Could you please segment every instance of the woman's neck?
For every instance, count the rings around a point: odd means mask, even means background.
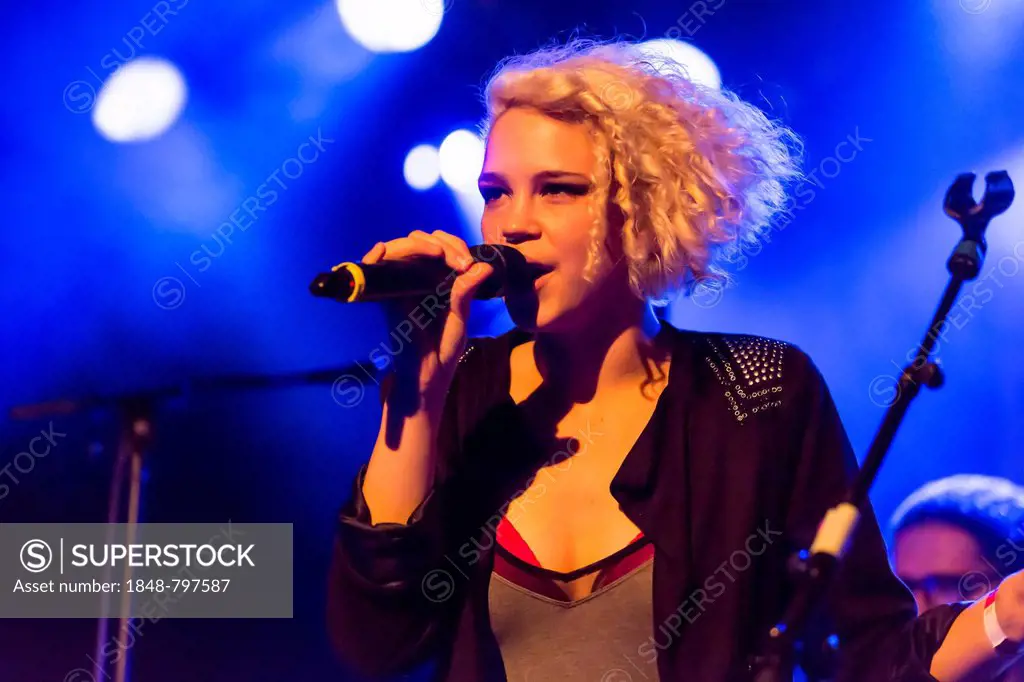
[[[587,328],[564,334],[554,333],[540,333],[536,335],[533,351],[535,364],[546,384],[566,387],[571,402],[587,402],[599,390],[614,389],[650,376],[665,358],[664,348],[660,349],[655,341],[661,329],[661,323],[650,306],[644,303],[642,307],[617,319],[605,317]]]

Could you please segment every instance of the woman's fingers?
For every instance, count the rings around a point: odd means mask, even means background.
[[[364,264],[373,264],[379,262],[386,252],[386,246],[384,242],[377,242],[364,256],[361,261]]]
[[[378,242],[363,258],[362,262],[367,264],[376,263],[382,260],[398,260],[419,257],[443,257],[447,265],[460,274],[465,272],[473,263],[469,248],[462,239],[439,230],[429,234],[421,230],[414,230],[404,237],[385,242]]]
[[[470,312],[470,305],[480,285],[494,272],[494,268],[487,263],[476,262],[466,272],[458,276],[452,286],[451,293],[451,305],[452,313],[463,322],[467,320]]]
[[[400,260],[421,257],[432,257],[439,258],[445,255],[444,247],[440,242],[424,232],[418,230],[411,232],[408,236],[394,239],[384,243],[384,254],[380,260]]]
[[[460,274],[466,271],[472,263],[468,249],[463,241],[458,238],[439,231],[430,234],[417,230],[408,235],[412,238],[436,245],[441,248],[447,266]]]
[[[430,235],[445,246],[446,260],[448,266],[463,274],[472,264],[473,260],[468,246],[465,241],[460,238],[440,230],[436,230]]]
[[[414,231],[407,236],[387,242],[387,253],[386,260],[398,260],[419,257],[444,257],[444,248],[440,243],[430,238],[427,234],[420,231]]]

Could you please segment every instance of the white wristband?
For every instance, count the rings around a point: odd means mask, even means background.
[[[994,650],[1001,656],[1016,656],[1024,654],[1024,644],[1011,641],[1001,627],[996,611],[996,595],[999,590],[994,590],[986,597],[983,621],[985,632]]]

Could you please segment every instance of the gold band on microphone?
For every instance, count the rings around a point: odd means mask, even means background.
[[[347,270],[350,274],[353,280],[353,288],[352,292],[346,300],[346,302],[354,302],[360,299],[365,292],[366,284],[365,276],[360,264],[349,262],[345,262],[331,268],[333,273],[341,269]]]

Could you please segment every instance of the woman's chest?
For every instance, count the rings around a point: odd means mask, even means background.
[[[649,414],[632,419],[622,418],[566,421],[559,425],[559,433],[567,436],[560,441],[566,444],[546,458],[528,485],[510,501],[505,517],[517,530],[543,567],[562,572],[569,572],[598,561],[616,552],[636,538],[640,531],[621,509],[610,490],[611,484],[644,429],[644,418],[649,419]]]

